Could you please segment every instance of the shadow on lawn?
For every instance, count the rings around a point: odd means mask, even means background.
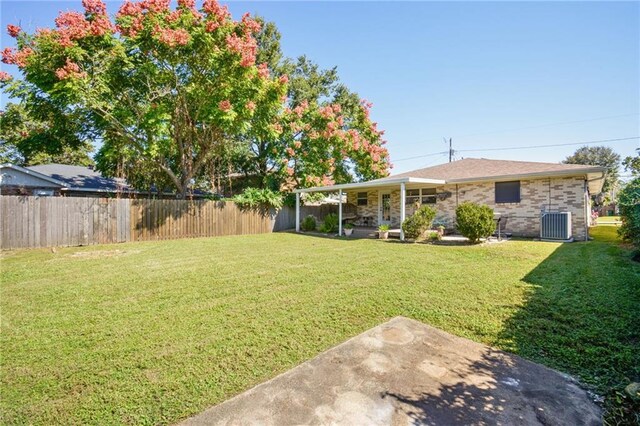
[[[552,371],[526,361],[519,357],[488,348],[479,354],[470,354],[471,358],[457,364],[454,371],[456,376],[450,380],[443,379],[436,389],[408,395],[390,392],[383,393],[382,398],[392,398],[413,424],[427,425],[482,424],[579,424],[594,425],[598,424],[598,410],[592,406],[585,406],[584,394],[564,378]]]
[[[594,229],[595,240],[591,242],[562,244],[547,258],[521,280],[530,285],[524,305],[505,323],[503,331],[496,342],[499,346],[524,357],[575,376],[583,383],[601,395],[640,379],[640,327],[637,316],[640,311],[640,265],[632,261],[630,251],[620,246],[613,229]]]

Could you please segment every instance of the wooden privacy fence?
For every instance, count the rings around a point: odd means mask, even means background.
[[[286,207],[278,211],[264,212],[240,209],[234,202],[206,201],[97,198],[69,197],[0,196],[0,233],[2,249],[71,246],[137,241],[265,233],[295,228],[295,209]],[[337,205],[302,206],[301,219],[310,213],[322,221],[327,214],[337,212]]]
[[[85,198],[65,197],[0,196],[0,232],[2,249],[63,246],[72,246],[107,243],[130,241],[130,200],[126,199]]]
[[[138,241],[168,239],[266,233],[274,231],[274,218],[275,214],[268,211],[242,210],[234,202],[221,201],[155,200],[143,199],[131,200],[131,241]]]

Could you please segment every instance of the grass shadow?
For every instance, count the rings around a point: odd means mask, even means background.
[[[499,346],[529,359],[566,372],[577,377],[594,391],[603,394],[634,381],[640,381],[640,325],[638,317],[640,310],[640,265],[631,260],[631,252],[619,244],[614,227],[593,229],[594,242],[561,244],[553,253],[522,279],[529,287],[524,304],[505,324],[497,342]]]

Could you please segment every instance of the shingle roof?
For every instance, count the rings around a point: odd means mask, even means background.
[[[128,184],[122,179],[108,178],[104,177],[97,171],[83,166],[65,165],[52,163],[27,167],[29,169],[65,183],[69,189],[77,189],[101,191],[107,191],[130,190]]]
[[[602,172],[606,169],[596,166],[569,164],[500,160],[496,160],[480,158],[467,158],[449,163],[415,170],[391,176],[376,181],[402,177],[408,177],[438,179],[449,181],[499,178],[532,174],[565,175],[573,172],[577,174]]]

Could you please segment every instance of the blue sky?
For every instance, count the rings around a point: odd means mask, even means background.
[[[372,116],[386,132],[395,173],[448,161],[445,155],[405,159],[445,151],[444,137],[452,137],[455,150],[466,150],[570,143],[640,136],[640,2],[269,2],[226,2],[237,19],[247,10],[276,23],[282,34],[282,46],[286,55],[292,57],[304,54],[324,67],[337,66],[341,78],[349,87],[374,104]],[[28,30],[51,25],[59,10],[80,9],[81,1],[1,1],[2,29],[9,23],[18,23]],[[460,152],[455,156],[558,162],[574,151],[578,146],[480,152]],[[632,155],[640,139],[606,143],[622,155]],[[13,40],[3,32],[2,47],[12,45]],[[110,1],[107,6],[114,13],[120,1]]]

